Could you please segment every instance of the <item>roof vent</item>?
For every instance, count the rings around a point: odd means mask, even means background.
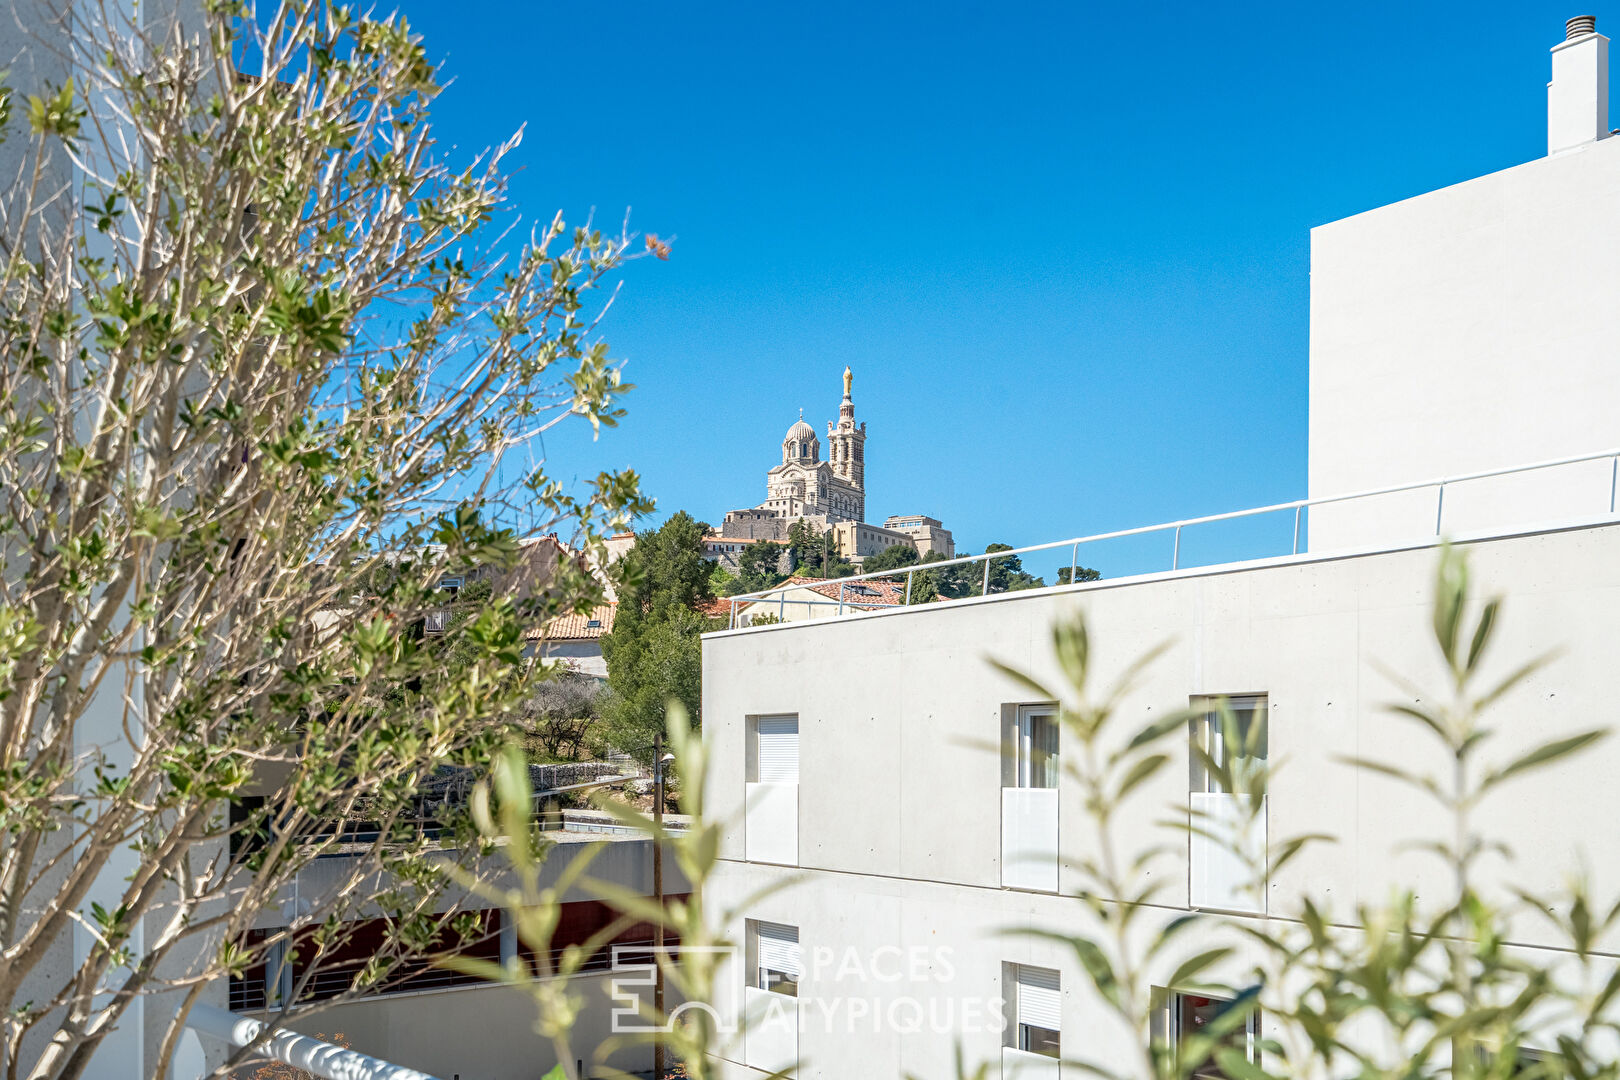
[[[1596,32],[1595,28],[1596,16],[1588,15],[1571,18],[1566,21],[1566,40],[1571,40],[1578,37]]]

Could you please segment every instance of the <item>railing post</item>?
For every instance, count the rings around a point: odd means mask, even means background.
[[[1076,577],[1078,562],[1077,563],[1078,541],[1072,546],[1071,555],[1071,575],[1069,584],[1076,584],[1075,576]]]
[[[729,603],[730,611],[730,615],[729,628],[736,629],[737,603],[734,597]]]
[[[991,558],[984,559],[984,569],[981,593],[982,596],[988,596],[988,581],[990,568]]]
[[[1301,514],[1304,506],[1296,506],[1296,510],[1293,533],[1293,554],[1297,555],[1299,552],[1299,541]]]
[[[908,569],[906,577],[905,599],[904,604],[909,606],[912,589],[914,571]]]
[[[1613,459],[1613,464],[1611,472],[1611,494],[1609,510],[1611,514],[1615,513],[1616,507],[1616,494],[1617,484],[1620,484],[1620,454]]]
[[[779,622],[785,622],[785,592],[779,593]]]
[[[845,584],[841,582],[839,587],[838,612],[840,616],[844,614],[845,592]]]
[[[1179,569],[1179,545],[1182,526],[1178,525],[1175,530],[1172,565],[1172,570]]]
[[[1435,534],[1438,538],[1442,533],[1443,511],[1443,502],[1445,487],[1445,482],[1441,482],[1438,486],[1437,497],[1437,508]]]

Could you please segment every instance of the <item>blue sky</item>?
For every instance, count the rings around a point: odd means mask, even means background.
[[[943,519],[966,551],[993,541],[1023,544],[1302,497],[1306,484],[1309,228],[1544,154],[1547,59],[1568,15],[1597,13],[1599,31],[1620,29],[1620,9],[1497,3],[1308,5],[888,4],[451,3],[403,0],[403,9],[454,83],[435,111],[441,138],[466,151],[495,143],[526,122],[513,199],[532,218],[596,216],[676,238],[671,261],[634,264],[603,333],[637,385],[625,424],[595,444],[576,434],[551,438],[548,459],[563,478],[628,464],[640,470],[662,516],[680,508],[708,520],[764,499],[763,478],[800,406],[819,431],[836,414],[843,366],[854,367],[857,415],[868,423],[868,519],[920,511]]]

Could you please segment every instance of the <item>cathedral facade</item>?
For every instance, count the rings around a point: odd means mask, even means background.
[[[754,509],[771,511],[775,516],[788,519],[809,518],[824,519],[827,524],[848,521],[863,521],[865,512],[864,470],[865,423],[855,424],[852,396],[852,371],[846,367],[839,421],[827,424],[828,460],[821,460],[821,444],[814,429],[800,417],[783,438],[781,464],[767,471],[767,499]]]
[[[934,549],[951,558],[954,552],[949,533],[928,517],[905,519],[930,522],[935,527],[922,544],[915,529],[900,530],[866,524],[865,461],[866,423],[856,423],[852,393],[853,372],[846,366],[838,421],[826,424],[827,458],[822,460],[822,443],[814,428],[800,416],[783,437],[780,463],[767,470],[765,501],[751,508],[730,511],[710,546],[719,557],[736,546],[721,541],[785,540],[793,522],[808,521],[821,533],[832,531],[843,555],[858,560],[894,544],[911,544],[922,554]]]

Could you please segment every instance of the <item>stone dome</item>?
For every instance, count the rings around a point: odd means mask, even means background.
[[[806,422],[801,418],[788,430],[782,442],[787,443],[798,441],[819,441],[814,429]]]
[[[819,462],[820,442],[813,428],[803,420],[802,411],[800,418],[788,431],[783,439],[783,463],[815,464]]]

